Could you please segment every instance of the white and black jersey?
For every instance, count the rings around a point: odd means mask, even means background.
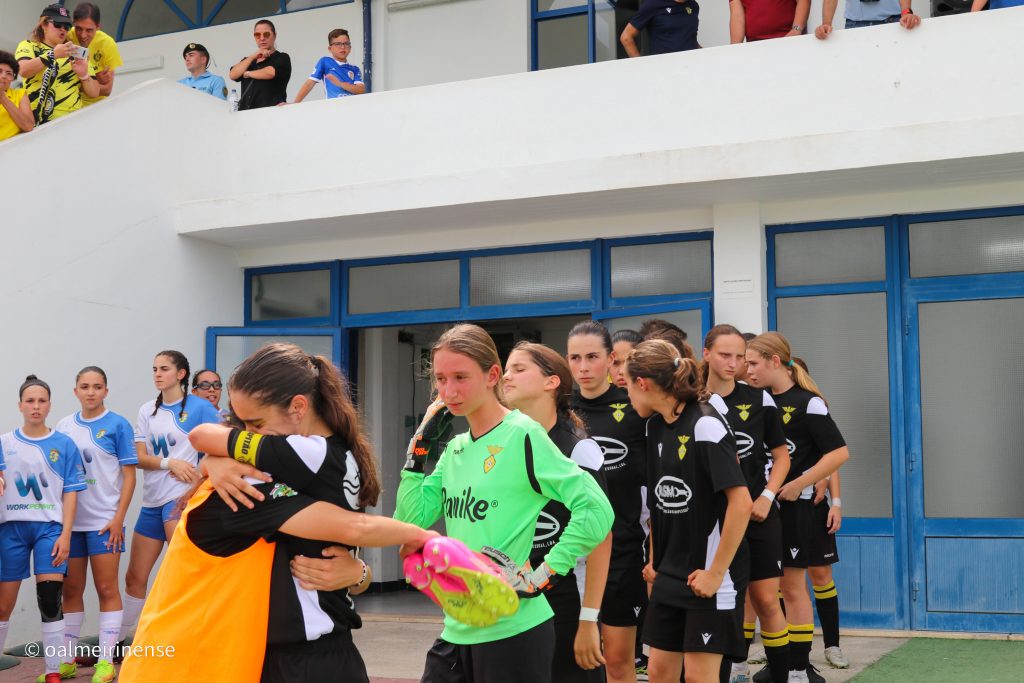
[[[733,609],[743,604],[737,600],[748,583],[749,561],[745,540],[741,543],[716,595],[708,598],[697,597],[687,585],[687,578],[695,569],[708,569],[719,546],[727,505],[726,489],[747,485],[736,458],[736,443],[718,410],[707,402],[689,402],[676,420],[670,425],[657,413],[648,421],[648,480],[650,492],[653,551],[653,567],[657,573],[651,596],[651,601],[688,609]]]
[[[740,466],[746,480],[752,499],[756,500],[763,490],[770,475],[773,462],[770,450],[787,444],[783,426],[776,403],[768,392],[742,383],[735,383],[733,391],[724,397],[715,393],[710,401],[725,418],[735,437]],[[773,505],[772,514],[776,511]]]
[[[601,469],[603,458],[599,444],[578,431],[572,423],[566,420],[559,420],[547,434],[561,452],[594,478],[606,492],[605,479]],[[539,567],[553,546],[557,544],[570,518],[570,511],[560,501],[552,500],[545,505],[538,518],[530,558],[531,567]],[[578,622],[581,599],[575,570],[571,570],[545,595],[555,614],[556,622],[559,618]]]
[[[253,542],[254,535],[276,542],[270,581],[270,606],[267,639],[268,647],[315,640],[323,635],[361,627],[361,620],[347,591],[314,591],[301,588],[289,570],[289,560],[298,555],[319,558],[324,547],[338,544],[296,538],[276,531],[296,510],[297,501],[325,501],[348,510],[363,512],[357,505],[360,482],[358,465],[344,440],[339,437],[268,436],[250,439],[246,460],[274,477],[274,482],[256,486],[266,497],[251,510],[239,505],[237,513],[230,511],[219,497],[213,495],[191,513],[188,520],[188,536],[201,549],[213,555],[226,556],[236,553]],[[232,429],[229,439],[229,454],[238,451],[238,444],[252,433]]]
[[[823,399],[795,384],[792,388],[773,397],[780,411],[783,428],[791,458],[791,468],[785,481],[790,482],[818,463],[823,455],[842,447],[846,444]],[[813,486],[809,486],[801,494],[801,499],[811,499],[813,495]]]
[[[573,410],[581,416],[591,437],[601,448],[604,460],[602,470],[606,479],[608,497],[615,514],[612,531],[613,541],[610,570],[643,567],[643,548],[646,533],[641,523],[646,494],[645,463],[645,424],[632,407],[625,389],[610,385],[608,390],[597,398],[587,399],[576,391],[572,400]]]

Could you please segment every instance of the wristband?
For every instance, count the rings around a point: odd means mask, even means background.
[[[766,488],[761,492],[759,497],[767,498],[770,502],[774,502],[776,498],[776,494]]]
[[[159,465],[160,469],[164,470],[168,470],[169,468],[169,458],[162,458]]]
[[[579,621],[598,622],[599,609],[595,608],[581,607],[580,610]]]
[[[841,508],[842,506],[841,498],[837,497],[833,497],[831,502],[831,506]]]
[[[361,586],[367,581],[369,572],[367,564],[363,560],[356,558],[361,564],[362,568],[362,575],[360,579],[354,586],[357,587]]]
[[[904,15],[913,14],[913,10],[909,8],[902,10],[901,15]]]

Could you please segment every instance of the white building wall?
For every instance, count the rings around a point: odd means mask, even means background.
[[[195,174],[210,180],[217,172],[215,168],[190,167],[188,145],[148,124],[161,106],[162,88],[150,88],[111,106],[98,106],[0,144],[0,163],[8,171],[0,188],[4,247],[0,252],[0,292],[4,307],[4,333],[0,339],[0,430],[8,431],[23,424],[16,405],[18,388],[29,372],[49,382],[54,396],[49,426],[80,407],[72,392],[77,371],[87,365],[100,365],[108,374],[110,393],[107,405],[134,424],[140,405],[156,396],[151,370],[154,354],[168,348],[184,352],[195,370],[203,367],[206,326],[240,324],[242,311],[242,277],[230,249],[177,235],[170,208],[180,199],[179,176]],[[10,646],[39,638],[39,617],[32,580],[24,582],[7,641]],[[217,106],[198,93],[187,93],[197,106],[177,114],[197,129],[195,144],[212,144],[201,133],[205,117]],[[97,606],[94,590],[86,590],[88,621],[85,633],[95,633]],[[141,475],[136,496],[126,522],[130,538],[141,500]]]

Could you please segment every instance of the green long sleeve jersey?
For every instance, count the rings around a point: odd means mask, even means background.
[[[485,546],[496,547],[521,566],[529,559],[538,515],[549,500],[558,500],[570,510],[571,517],[559,541],[544,558],[550,569],[563,576],[608,535],[614,517],[609,501],[594,479],[561,452],[538,423],[518,411],[511,411],[494,429],[476,438],[465,432],[452,438],[430,476],[404,470],[398,492],[395,518],[427,529],[444,515],[447,535],[459,539],[476,552]],[[442,638],[454,644],[476,644],[515,636],[547,620],[553,614],[544,597],[521,600],[519,611],[487,628],[470,627],[446,617]]]

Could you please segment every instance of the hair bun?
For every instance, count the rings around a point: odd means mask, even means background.
[[[38,377],[34,374],[30,374],[26,376],[25,380],[26,382],[36,380],[38,380]]]

